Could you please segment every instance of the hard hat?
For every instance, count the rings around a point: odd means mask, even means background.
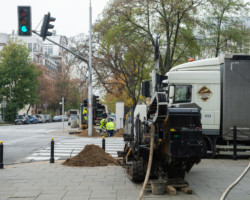
[[[191,58],[187,61],[190,62],[195,61],[193,60],[195,59]]]

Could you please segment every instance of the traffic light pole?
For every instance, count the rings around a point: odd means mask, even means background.
[[[68,51],[74,55],[79,59],[88,64],[89,64],[88,61],[89,60],[87,60],[78,54],[74,52],[68,48],[52,40],[48,38],[45,39],[59,46],[67,51]],[[32,32],[39,36],[40,36],[40,34],[33,30],[32,31]]]
[[[88,136],[92,136],[92,129],[93,119],[92,100],[92,15],[91,0],[90,1],[90,28],[89,33],[90,37],[89,44],[89,61],[84,58],[78,54],[74,52],[68,48],[46,37],[45,39],[53,43],[54,44],[59,46],[67,51],[71,53],[79,59],[88,64],[89,74],[89,79],[88,98],[88,119]],[[33,30],[32,31],[32,32],[39,36],[40,36],[40,34]]]
[[[88,109],[88,136],[90,137],[92,136],[92,132],[93,116],[92,98],[92,11],[91,0],[90,0],[89,13],[89,81],[88,98],[88,104],[89,102]]]

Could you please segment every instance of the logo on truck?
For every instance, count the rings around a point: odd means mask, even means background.
[[[205,102],[212,96],[212,92],[211,91],[208,87],[204,86],[202,87],[201,87],[197,93],[198,97]]]

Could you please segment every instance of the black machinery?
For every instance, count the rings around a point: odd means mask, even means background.
[[[184,177],[186,172],[189,172],[193,165],[200,162],[202,155],[202,130],[200,108],[196,105],[190,105],[186,104],[185,107],[179,107],[168,103],[167,92],[163,90],[168,86],[164,82],[167,78],[167,76],[161,76],[156,73],[159,68],[159,36],[157,36],[155,51],[156,67],[152,74],[152,93],[151,100],[147,108],[147,115],[142,122],[138,114],[134,120],[134,113],[126,122],[124,133],[124,139],[126,142],[123,154],[123,163],[126,169],[127,174],[130,179],[135,182],[140,182],[144,180],[146,175],[148,163],[152,163],[149,177],[152,179],[166,179],[169,185],[171,181],[174,183],[185,183]],[[148,81],[145,81],[142,87],[143,91],[143,96],[150,97],[150,85]],[[154,142],[153,147],[150,143],[151,139]],[[151,157],[150,148],[153,156]]]
[[[190,108],[168,107],[166,100],[166,94],[162,92],[157,92],[151,102],[151,103],[148,107],[147,120],[141,121],[138,115],[135,120],[134,133],[131,130],[131,134],[124,134],[124,139],[126,142],[124,156],[124,162],[128,177],[135,182],[139,182],[144,180],[149,157],[150,145],[150,124],[154,124],[155,127],[153,153],[153,159],[150,177],[153,178],[165,178],[169,180],[184,180],[185,172],[189,172],[193,165],[199,163],[202,155],[202,136],[200,119],[201,117],[199,108]],[[125,133],[130,132],[125,129]]]

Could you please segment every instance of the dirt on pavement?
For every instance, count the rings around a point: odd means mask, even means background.
[[[88,167],[105,166],[112,165],[119,166],[120,164],[120,163],[107,153],[100,147],[96,145],[92,144],[90,145],[86,145],[84,149],[74,157],[66,160],[67,161],[63,162],[63,165],[70,166],[77,166]]]
[[[102,135],[98,132],[96,130],[93,126],[92,129],[92,137],[102,137]],[[80,137],[88,137],[88,129],[83,130],[80,134],[77,135]]]
[[[116,137],[123,137],[124,130],[123,129],[119,129],[115,135],[113,136]]]

